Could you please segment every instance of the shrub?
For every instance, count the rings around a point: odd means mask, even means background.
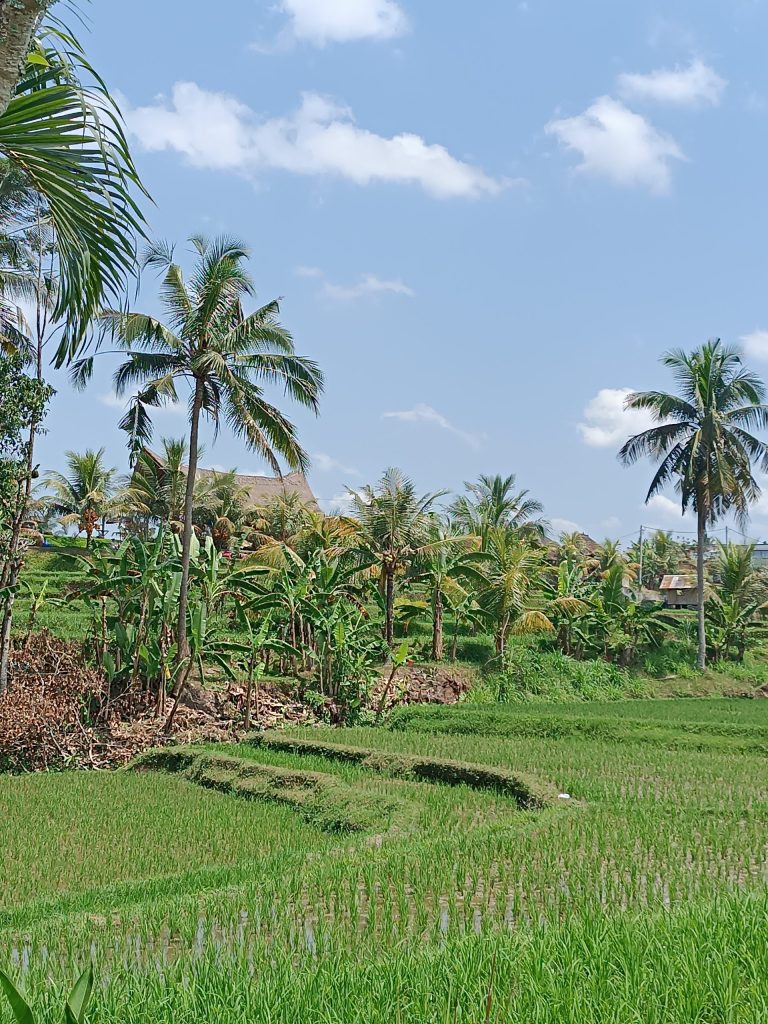
[[[467,696],[470,702],[482,703],[535,701],[610,700],[644,695],[646,687],[625,670],[612,663],[596,659],[580,661],[554,650],[547,650],[539,641],[520,638],[509,643],[506,651],[503,670],[486,678],[483,684]]]

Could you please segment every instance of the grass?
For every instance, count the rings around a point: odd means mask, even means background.
[[[0,921],[0,959],[42,1005],[53,1005],[91,956],[99,979],[92,1018],[165,1024],[174,1021],[367,1021],[472,1022],[491,1021],[668,1024],[756,1024],[766,1018],[768,772],[759,744],[768,727],[768,701],[680,700],[525,707],[417,709],[396,728],[286,730],[287,744],[206,746],[194,754],[222,771],[267,776],[321,774],[326,784],[353,793],[348,810],[369,799],[387,800],[415,815],[405,828],[344,834],[323,831],[290,804],[232,798],[227,777],[221,793],[158,771],[0,778],[0,869],[5,885]],[[574,798],[566,810],[522,811],[500,792],[392,776],[365,763],[374,750],[379,758],[459,761],[546,779]],[[686,738],[708,741],[705,749],[670,744]],[[338,746],[358,752],[340,760]],[[503,724],[526,722],[525,732]],[[438,730],[429,717],[445,715]]]

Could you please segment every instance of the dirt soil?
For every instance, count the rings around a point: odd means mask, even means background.
[[[0,696],[0,771],[20,772],[78,767],[100,769],[117,767],[128,763],[141,751],[170,742],[232,741],[241,727],[245,704],[245,690],[238,686],[214,689],[192,684],[182,698],[171,737],[164,734],[163,727],[170,700],[163,715],[158,715],[148,697],[130,693],[109,702],[103,679],[85,664],[80,648],[41,631],[13,653],[9,690]],[[390,681],[390,670],[383,669],[373,693],[372,706],[389,708],[403,703],[456,703],[472,684],[473,674],[468,668],[409,664],[398,669]],[[251,728],[269,728],[283,724],[313,725],[319,721],[318,715],[277,683],[263,681],[253,702]]]

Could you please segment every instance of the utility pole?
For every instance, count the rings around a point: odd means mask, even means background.
[[[725,546],[727,547],[729,543],[729,528],[726,524],[725,529]]]
[[[641,600],[642,597],[643,573],[643,540],[644,528],[641,524],[639,535],[639,558],[638,581],[638,595]]]

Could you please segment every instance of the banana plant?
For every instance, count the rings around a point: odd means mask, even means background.
[[[244,602],[237,602],[237,619],[241,632],[248,638],[236,642],[230,639],[215,640],[208,651],[209,657],[219,665],[230,679],[237,680],[246,674],[246,696],[243,725],[246,731],[250,729],[255,696],[255,717],[258,725],[261,721],[259,677],[266,671],[265,652],[270,651],[283,656],[296,657],[300,651],[275,635],[275,626],[270,613],[255,624],[252,609]]]
[[[94,980],[93,968],[89,967],[80,976],[66,999],[63,1011],[64,1024],[83,1024],[86,1012],[92,996]],[[7,974],[0,970],[0,985],[10,1005],[16,1024],[36,1024],[36,1018],[31,1008]]]

